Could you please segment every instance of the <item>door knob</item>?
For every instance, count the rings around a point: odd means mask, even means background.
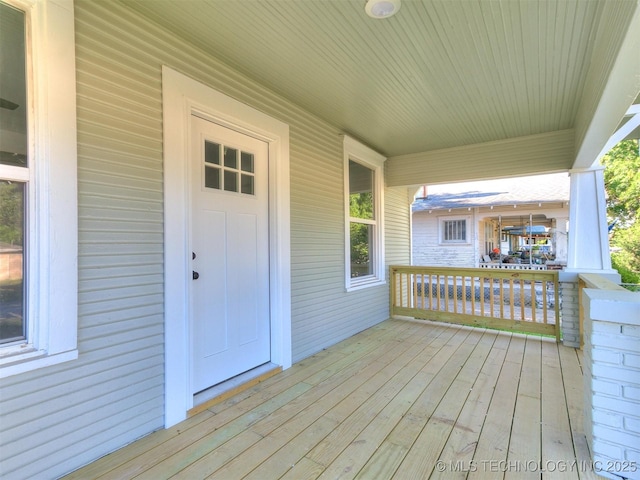
[[[199,273],[195,271],[192,271],[192,276],[193,280],[197,280],[199,277]]]

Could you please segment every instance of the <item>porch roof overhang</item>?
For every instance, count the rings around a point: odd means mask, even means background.
[[[386,183],[390,186],[411,186],[565,171],[591,167],[640,92],[640,0],[461,1],[405,0],[399,12],[389,19],[371,19],[364,11],[365,0],[284,1],[166,0],[119,0],[163,28],[183,38],[261,84],[386,156]]]

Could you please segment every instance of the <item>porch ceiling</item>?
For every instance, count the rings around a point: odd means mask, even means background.
[[[479,1],[403,0],[401,10],[394,17],[378,20],[367,17],[364,10],[365,0],[260,0],[121,0],[124,4],[299,105],[384,154],[404,162],[404,156],[517,139],[564,139],[562,154],[545,163],[531,162],[527,174],[570,169],[596,115],[638,5],[638,0],[615,0]],[[637,94],[637,90],[613,111],[605,141]],[[469,178],[492,177],[471,171]],[[407,180],[397,177],[395,184],[407,184]],[[536,150],[535,157],[544,158],[545,152]],[[465,170],[455,167],[459,180]],[[437,181],[448,181],[447,175],[436,177]],[[507,176],[517,174],[517,170],[503,172]],[[466,158],[461,162],[471,164],[474,159]]]

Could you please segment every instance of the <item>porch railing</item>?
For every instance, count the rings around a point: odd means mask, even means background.
[[[559,322],[560,302],[557,271],[488,269],[476,268],[420,267],[412,266],[391,266],[390,270],[391,316],[404,316],[528,333],[555,335],[558,341],[560,334]]]
[[[491,269],[519,270],[547,270],[547,266],[543,264],[520,264],[498,263],[480,263],[479,266],[480,268]]]

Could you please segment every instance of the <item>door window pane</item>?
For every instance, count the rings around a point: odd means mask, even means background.
[[[250,175],[242,174],[241,177],[241,193],[246,194],[253,195],[254,193],[254,177]]]
[[[220,165],[220,145],[213,142],[205,141],[205,162],[212,164]]]
[[[217,189],[221,189],[220,182],[220,168],[211,168],[205,167],[205,187],[210,188]]]
[[[237,169],[237,150],[229,147],[224,147],[224,163],[225,167],[234,168],[232,169]]]
[[[25,184],[0,180],[0,343],[8,343],[26,339],[24,277],[24,247],[25,195],[26,191]]]
[[[238,192],[237,179],[237,173],[233,171],[225,170],[224,173],[224,191]]]
[[[241,170],[245,172],[248,172],[253,173],[254,171],[254,155],[250,153],[245,152],[241,152]]]

